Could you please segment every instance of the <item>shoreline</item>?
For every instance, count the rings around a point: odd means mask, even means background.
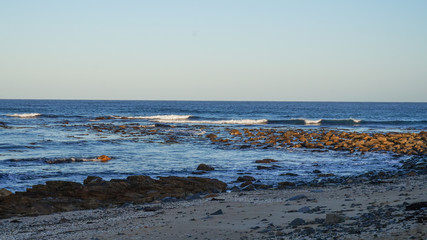
[[[426,187],[427,175],[423,175],[397,177],[376,183],[356,183],[317,187],[313,186],[306,186],[280,190],[263,190],[220,193],[201,195],[194,200],[187,200],[172,202],[155,201],[148,204],[127,204],[117,207],[65,212],[33,217],[14,217],[0,220],[0,239],[139,239],[302,239],[330,239],[334,237],[340,239],[427,239]],[[413,205],[413,210],[407,209]]]

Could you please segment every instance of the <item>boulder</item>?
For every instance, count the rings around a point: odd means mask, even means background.
[[[197,170],[202,171],[211,171],[215,170],[215,168],[205,164],[199,164],[197,168]]]
[[[226,191],[227,184],[215,179],[202,178],[196,177],[160,177],[159,181],[146,176],[131,176],[126,179],[113,179],[110,181],[106,181],[101,178],[93,176],[89,176],[82,184],[74,182],[60,181],[49,181],[45,184],[35,185],[24,192],[18,192],[14,194],[10,194],[7,190],[3,191],[7,196],[1,197],[0,206],[0,219],[15,216],[23,215],[28,216],[32,215],[49,214],[57,212],[88,209],[121,205],[125,203],[142,203],[151,202],[167,198],[182,199],[197,193],[216,193]]]
[[[102,162],[106,162],[112,159],[110,158],[112,157],[109,157],[105,155],[102,155],[96,158]]]
[[[6,197],[13,194],[12,192],[4,188],[0,189],[0,198],[2,197]]]
[[[277,160],[271,159],[263,159],[261,160],[256,160],[255,163],[263,163],[270,164],[268,163],[279,162]]]

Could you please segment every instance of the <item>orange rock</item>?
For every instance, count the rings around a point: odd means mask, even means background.
[[[111,160],[111,158],[105,155],[102,155],[96,158],[102,162],[106,162],[110,160]]]

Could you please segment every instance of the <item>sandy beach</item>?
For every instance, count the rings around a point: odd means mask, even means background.
[[[16,217],[0,220],[0,239],[97,239],[101,240],[112,239],[423,239],[427,239],[426,214],[426,175],[413,176],[386,180],[379,184],[357,184],[277,190],[263,190],[203,195],[198,199],[172,202],[157,202],[140,205],[126,204],[120,207],[59,213],[33,217]]]

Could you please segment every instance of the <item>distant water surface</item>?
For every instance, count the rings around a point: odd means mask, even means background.
[[[242,149],[213,145],[204,137],[210,133],[222,134],[229,128],[256,128],[337,130],[365,132],[418,132],[427,130],[427,103],[366,103],[324,102],[213,102],[191,101],[117,101],[39,100],[0,100],[0,188],[5,188],[15,191],[21,191],[30,186],[52,180],[82,181],[89,175],[100,176],[107,179],[116,178],[123,178],[130,175],[148,175],[153,177],[170,175],[183,176],[190,176],[200,162],[214,166],[216,170],[202,176],[221,179],[230,184],[241,174],[250,174],[264,183],[275,183],[279,181],[308,181],[316,178],[315,169],[340,176],[358,174],[372,170],[390,170],[399,165],[399,161],[409,157],[383,153],[352,154],[347,152],[320,152],[298,149]],[[98,131],[93,127],[102,124],[117,126],[124,125],[133,125],[157,131],[156,135],[126,136],[106,131]],[[272,158],[278,160],[279,170],[256,170],[255,159]],[[91,160],[103,154],[113,157],[111,161],[104,163]],[[60,159],[67,159],[67,163],[55,164],[47,163]],[[299,176],[279,176],[291,172]]]

